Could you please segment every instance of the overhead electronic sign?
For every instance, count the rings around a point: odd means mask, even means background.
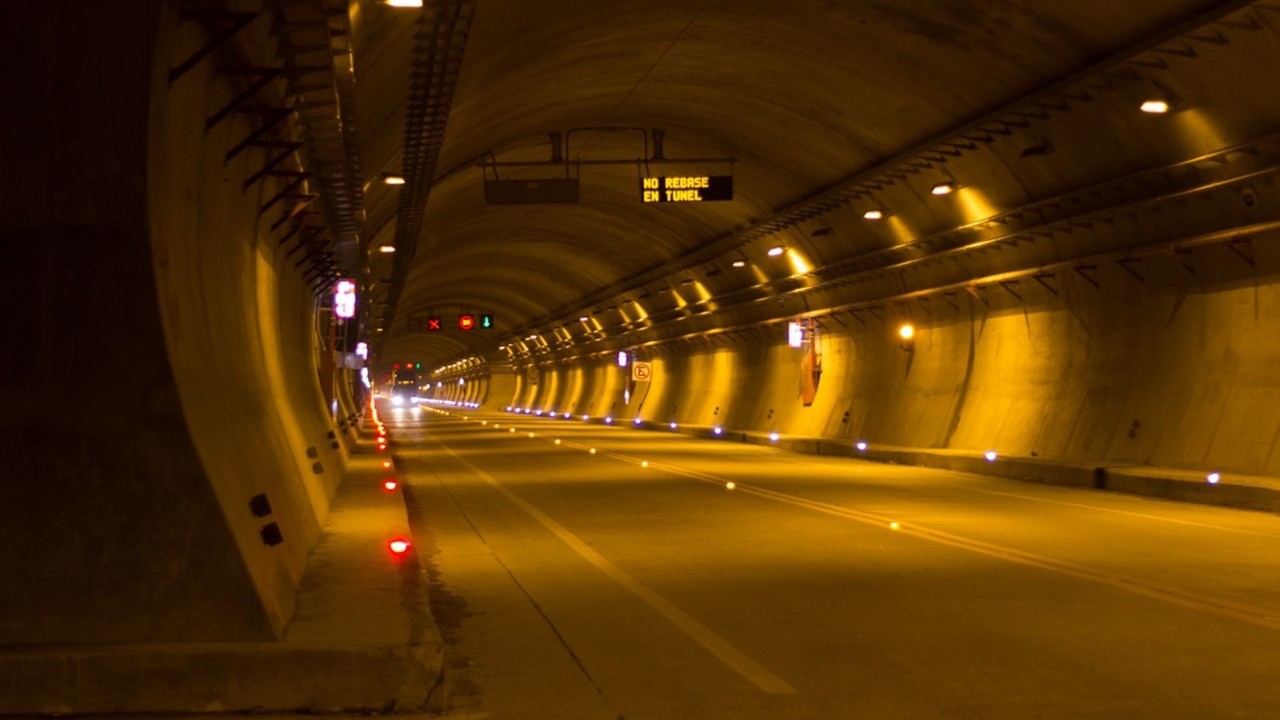
[[[642,198],[644,202],[690,202],[729,201],[733,199],[733,176],[710,176],[696,175],[694,176],[668,176],[648,177],[642,178]]]
[[[336,281],[333,305],[335,315],[340,318],[349,319],[355,315],[356,293],[356,285],[353,280],[343,279]]]

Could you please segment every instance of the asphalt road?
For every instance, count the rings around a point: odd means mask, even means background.
[[[1280,518],[1269,514],[1164,502],[1102,492],[1042,486],[943,471],[785,453],[771,448],[560,420],[460,411],[391,411],[382,414],[390,429],[420,554],[431,570],[433,609],[449,643],[448,704],[451,715],[476,718],[620,718],[1280,718]]]

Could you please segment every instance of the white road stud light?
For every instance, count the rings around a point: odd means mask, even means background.
[[[776,442],[778,441],[780,436],[777,432],[772,432],[769,437],[771,441]]]
[[[984,458],[989,462],[994,462],[997,458],[997,452],[993,450],[989,450],[984,453]]]
[[[720,426],[715,426],[713,429],[713,433],[718,436],[722,435],[723,431],[722,427]]]
[[[590,454],[597,454],[597,452],[596,448],[590,448],[589,451]]]
[[[900,523],[897,521],[893,521],[889,523],[889,528],[892,530],[900,530]]]
[[[858,451],[863,452],[867,451],[868,444],[864,441],[858,441],[855,446]]]
[[[725,484],[726,489],[731,490],[735,489],[737,484],[732,481],[730,481]]]
[[[1218,484],[1221,478],[1220,473],[1216,472],[1210,472],[1206,477],[1207,482],[1210,484]]]
[[[554,440],[554,444],[557,445],[561,445],[562,443],[561,439],[558,438]]]
[[[649,462],[647,460],[641,462],[641,466],[642,468],[646,468],[649,466]]]

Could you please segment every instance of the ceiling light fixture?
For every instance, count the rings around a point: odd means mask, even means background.
[[[391,7],[402,8],[419,8],[423,7],[423,0],[386,0],[386,4]]]
[[[931,189],[931,194],[938,196],[950,194],[957,188],[957,184],[952,181],[946,181],[935,184]]]
[[[746,261],[742,259],[739,259],[732,262],[732,266],[735,268],[741,268],[746,266]]]
[[[882,208],[875,208],[865,211],[863,214],[864,219],[871,220],[878,220],[883,218],[886,213]]]
[[[378,247],[379,252],[386,254],[394,253],[397,249],[392,245],[383,244]]]
[[[382,180],[385,185],[404,185],[406,182],[405,178],[401,175],[392,173],[383,173]]]
[[[776,257],[782,255],[785,251],[784,246],[779,245],[771,247],[767,252],[767,255],[771,257]]]

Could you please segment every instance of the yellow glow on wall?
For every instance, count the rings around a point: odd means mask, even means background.
[[[648,319],[649,315],[640,303],[638,301],[631,304],[635,310],[637,314],[637,321],[643,321]]]
[[[672,288],[672,294],[678,309],[683,309],[687,307],[689,303],[684,299],[678,290]]]
[[[699,302],[707,302],[713,297],[711,293],[700,280],[693,283],[694,290],[698,298]]]
[[[802,252],[795,248],[787,248],[786,255],[792,269],[792,275],[802,275],[810,273],[813,269],[812,265]]]
[[[891,234],[896,243],[901,244],[905,244],[915,239],[913,234],[901,216],[896,214],[890,216],[885,219],[884,224]]]
[[[989,218],[997,214],[997,210],[980,190],[968,186],[958,188],[955,192],[956,201],[962,210],[964,222],[970,223]]]
[[[1208,153],[1228,145],[1216,121],[1202,108],[1188,108],[1172,115],[1167,120],[1175,124],[1185,153],[1195,155]]]

